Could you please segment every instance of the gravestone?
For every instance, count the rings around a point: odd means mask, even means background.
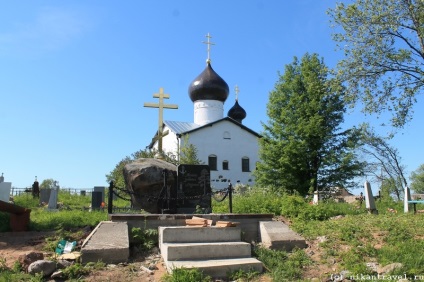
[[[80,193],[81,196],[86,196],[86,191],[85,190],[81,190]]]
[[[41,204],[48,204],[49,202],[51,191],[51,189],[40,189],[40,193],[39,202]]]
[[[202,209],[204,213],[211,213],[211,197],[210,174],[210,170],[208,165],[179,165],[177,169],[178,173],[177,196],[178,200],[177,205],[177,213],[195,213],[198,208]]]
[[[50,189],[51,191],[49,200],[48,205],[48,210],[51,211],[56,211],[57,209],[57,204],[59,188],[57,187],[55,188]]]
[[[2,172],[2,175],[0,177],[0,183],[4,182],[4,177]]]
[[[378,210],[377,212],[375,201],[372,192],[370,183],[367,181],[365,181],[364,185],[365,193],[365,197],[366,209],[367,209],[369,213],[376,214],[378,214]]]
[[[92,210],[99,210],[103,201],[102,196],[103,195],[101,191],[93,191],[92,193],[92,197],[91,206]]]
[[[105,201],[105,187],[101,186],[95,186],[93,191],[96,192],[100,192],[102,193],[101,197],[102,201]]]
[[[0,185],[0,200],[5,202],[9,202],[10,198],[10,194],[12,183],[10,182],[1,182]]]
[[[407,213],[409,212],[409,205],[408,201],[412,200],[411,199],[411,196],[409,187],[406,186],[404,189],[404,212]]]

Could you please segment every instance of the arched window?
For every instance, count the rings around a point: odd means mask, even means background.
[[[222,169],[225,170],[229,170],[229,162],[226,160],[224,160],[222,164]]]
[[[248,157],[243,157],[242,160],[242,172],[250,172],[250,168],[249,159]]]
[[[231,139],[231,136],[229,132],[227,131],[225,131],[223,135],[223,138],[226,139]]]
[[[215,155],[209,155],[208,159],[208,163],[210,170],[215,170],[216,172],[217,168],[217,156]]]

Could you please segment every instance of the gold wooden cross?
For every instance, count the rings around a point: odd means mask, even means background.
[[[210,38],[212,38],[209,33],[205,36],[207,37],[207,41],[206,42],[204,41],[201,42],[208,45],[207,50],[207,54],[208,56],[206,62],[209,63],[211,62],[210,57],[210,47],[211,45],[215,45],[215,43],[210,42]]]
[[[144,107],[160,108],[159,109],[159,114],[158,131],[157,135],[153,140],[158,140],[158,151],[159,155],[163,156],[162,147],[162,138],[168,134],[168,132],[163,132],[163,109],[167,108],[168,109],[178,109],[178,105],[174,104],[165,104],[163,100],[164,99],[169,99],[169,94],[165,94],[163,89],[162,86],[159,90],[159,93],[154,93],[153,98],[159,98],[159,103],[144,103]]]

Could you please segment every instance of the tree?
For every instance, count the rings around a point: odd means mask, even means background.
[[[424,164],[421,164],[418,169],[411,173],[410,179],[411,181],[411,189],[416,193],[424,193]]]
[[[179,164],[202,164],[202,162],[198,157],[198,151],[194,144],[189,143],[189,135],[184,135],[182,139],[183,146],[181,147],[180,152],[179,160]]]
[[[328,12],[337,32],[333,33],[333,38],[338,44],[339,49],[344,50],[345,58],[338,63],[338,77],[347,83],[346,100],[353,105],[360,100],[364,105],[364,112],[381,114],[386,111],[392,112],[392,126],[401,127],[412,117],[412,107],[416,101],[416,95],[423,93],[424,83],[424,1],[420,0],[357,0],[350,4],[338,4],[335,9],[330,9]]]
[[[376,134],[368,125],[364,125],[362,128],[361,148],[360,149],[367,160],[367,173],[373,175],[375,179],[381,183],[385,182],[386,191],[387,189],[390,194],[395,194],[399,201],[404,187],[408,185],[405,176],[405,168],[401,163],[401,158],[397,149],[391,146],[388,141],[391,137],[384,138]]]
[[[51,178],[48,179],[44,179],[40,185],[40,189],[50,189],[55,188],[57,183],[59,182]]]
[[[329,72],[323,61],[319,59],[317,54],[311,55],[307,54],[299,61],[296,57],[292,64],[286,65],[284,74],[280,75],[274,89],[270,94],[267,106],[268,124],[263,124],[264,128],[263,137],[260,141],[260,162],[255,173],[257,183],[263,185],[291,191],[297,191],[301,194],[337,186],[348,188],[354,185],[353,178],[361,174],[361,165],[357,160],[354,150],[356,139],[359,136],[354,128],[341,131],[345,106],[342,98],[343,88],[337,80],[329,77]]]

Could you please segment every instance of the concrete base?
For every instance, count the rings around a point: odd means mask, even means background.
[[[301,236],[292,230],[285,224],[281,222],[277,221],[264,221],[259,223],[259,225],[262,245],[267,248],[277,250],[292,251],[295,247],[302,248],[306,248],[307,246],[305,239]]]
[[[129,243],[128,224],[125,222],[114,222],[104,221],[99,223],[97,227],[90,234],[83,243],[81,250],[81,259],[83,263],[101,261],[105,263],[117,263],[126,262],[129,257]]]
[[[227,277],[229,273],[234,272],[240,270],[247,272],[252,271],[256,271],[260,273],[263,271],[263,266],[261,262],[254,258],[237,258],[233,259],[222,259],[214,260],[174,261],[168,261],[165,263],[166,267],[171,274],[174,269],[181,268],[196,268],[200,270],[204,273],[213,277]]]

